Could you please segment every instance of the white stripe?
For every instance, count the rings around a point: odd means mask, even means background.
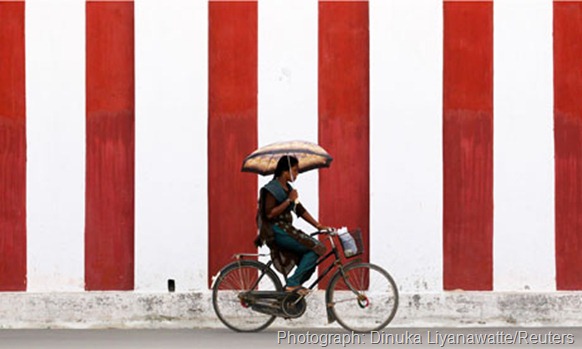
[[[50,2],[42,1],[31,1],[26,3],[26,39],[27,161],[27,239],[28,291],[79,291],[84,287],[85,140],[85,2],[81,0],[59,0]]]
[[[279,141],[300,139],[317,143],[318,139],[317,79],[318,69],[318,0],[269,0],[258,2],[258,77],[258,142],[259,146]],[[300,200],[314,217],[318,218],[318,171],[312,171],[300,175],[295,184],[300,196]],[[307,233],[316,230],[303,220],[297,220],[296,225]],[[259,178],[259,187],[265,184],[272,176]],[[333,224],[333,222],[321,222],[325,224]]]
[[[388,268],[403,291],[409,292],[442,290],[442,74],[443,11],[441,0],[397,1],[371,0],[370,5],[370,73],[371,201],[371,218],[370,239],[371,261]]]
[[[167,290],[169,278],[175,280],[176,290],[206,289],[207,271],[207,157],[208,35],[208,4],[206,0],[183,0],[160,3],[154,0],[140,0],[135,2],[136,44],[136,222],[135,241],[136,247],[135,274],[136,290],[160,291]]]
[[[505,0],[494,3],[494,147],[494,289],[499,291],[512,290],[555,290],[554,211],[553,113],[552,0]]]

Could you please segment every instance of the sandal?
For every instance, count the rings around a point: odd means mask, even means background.
[[[286,292],[292,292],[296,293],[301,296],[305,296],[309,294],[310,292],[310,290],[302,286],[294,286],[296,287],[287,286],[285,289]]]

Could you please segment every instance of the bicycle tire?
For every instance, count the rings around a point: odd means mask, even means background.
[[[241,292],[251,291],[250,287],[260,274],[266,268],[265,274],[258,285],[259,289],[263,290],[282,291],[282,286],[280,280],[274,272],[264,264],[260,262],[251,260],[234,261],[222,268],[213,286],[212,297],[213,307],[216,314],[222,323],[232,330],[239,332],[257,332],[266,328],[275,320],[276,316],[257,312],[238,297]]]
[[[359,332],[377,331],[387,326],[395,316],[398,306],[399,296],[396,283],[388,272],[379,266],[368,263],[355,263],[344,267],[344,274],[348,277],[349,283],[361,295],[359,300],[355,293],[350,290],[340,270],[334,274],[326,290],[326,303],[330,309],[332,316],[341,326],[350,331]]]

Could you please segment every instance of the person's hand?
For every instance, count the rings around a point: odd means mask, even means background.
[[[292,190],[289,194],[289,199],[293,202],[295,202],[296,201],[298,197],[298,193],[296,189]]]

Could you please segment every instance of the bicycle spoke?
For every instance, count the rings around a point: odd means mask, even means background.
[[[238,287],[234,284],[233,284],[229,278],[225,278],[220,285],[222,287],[220,288],[226,290],[233,289],[237,289]]]
[[[333,304],[337,304],[345,302],[352,302],[357,301],[357,299],[353,297],[349,298],[347,298],[339,300],[334,300]]]
[[[216,283],[213,290],[213,306],[220,320],[227,326],[237,331],[258,331],[268,326],[275,318],[275,316],[262,313],[256,311],[244,300],[239,297],[241,293],[251,291],[250,287],[255,286],[254,290],[268,290],[277,291],[282,289],[279,279],[269,268],[258,284],[256,284],[264,264],[254,261],[244,261],[234,263],[224,269]]]

